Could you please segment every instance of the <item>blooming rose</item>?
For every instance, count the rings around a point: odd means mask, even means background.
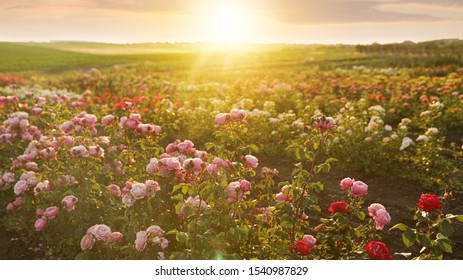
[[[120,241],[123,237],[123,234],[119,232],[112,232],[108,240],[108,242],[116,242]]]
[[[246,192],[250,190],[251,185],[249,181],[245,180],[239,180],[240,185],[240,189],[244,192]]]
[[[133,205],[135,201],[135,198],[130,194],[124,194],[126,195],[122,195],[122,203],[126,205],[128,207],[134,206]]]
[[[331,117],[327,117],[323,116],[319,118],[314,122],[314,126],[322,132],[329,131],[333,129],[335,125],[334,119]]]
[[[146,231],[140,231],[136,233],[135,247],[137,251],[142,251],[146,248],[148,239],[148,235]]]
[[[93,246],[95,242],[94,238],[90,234],[85,234],[81,240],[80,245],[82,250],[88,250],[92,249]]]
[[[14,193],[17,195],[19,195],[23,193],[28,190],[28,186],[27,181],[23,180],[20,180],[15,184],[14,189]]]
[[[442,207],[442,205],[439,198],[435,195],[431,194],[423,194],[420,198],[417,204],[417,206],[427,212],[431,212],[438,209]]]
[[[135,183],[137,184],[133,184],[130,190],[130,194],[137,200],[142,199],[146,196],[147,192],[147,189],[145,184],[141,183]]]
[[[352,186],[351,189],[351,194],[353,197],[366,196],[368,192],[368,186],[364,183],[361,181],[355,181]]]
[[[62,201],[62,202],[65,206],[67,211],[73,211],[75,209],[75,205],[78,201],[78,198],[73,195],[69,195],[65,197],[64,197]]]
[[[344,190],[349,190],[352,186],[355,181],[352,179],[348,177],[343,179],[342,179],[340,183],[341,189]]]
[[[59,208],[56,206],[53,206],[46,208],[43,214],[45,218],[50,219],[54,219],[57,215],[59,211]]]
[[[337,201],[331,203],[328,209],[329,212],[334,213],[339,212],[344,214],[348,214],[350,212],[350,208],[347,202]]]
[[[276,200],[279,201],[291,201],[293,197],[290,195],[285,196],[285,193],[286,189],[290,187],[290,185],[286,185],[282,187],[280,191],[276,196]]]
[[[45,218],[40,218],[38,219],[37,219],[35,223],[35,227],[36,231],[43,231],[44,228],[47,222]]]
[[[246,155],[244,158],[244,160],[247,166],[252,169],[256,168],[258,165],[258,159],[255,157],[251,155]]]
[[[112,122],[113,124],[114,119],[115,119],[113,115],[106,115],[108,116],[104,116],[101,120],[102,124],[105,126],[107,126],[111,124]]]
[[[244,196],[244,192],[241,190],[240,185],[240,184],[237,180],[236,182],[232,182],[228,185],[226,189],[227,199],[228,202],[235,202],[241,200]]]
[[[245,119],[247,115],[246,111],[245,111],[241,109],[234,109],[230,112],[229,116],[230,114],[231,119],[236,120],[245,120]]]
[[[222,125],[227,123],[227,120],[229,116],[229,114],[223,113],[219,113],[219,114],[215,116],[214,120],[218,125]]]
[[[152,158],[151,157],[150,162],[146,168],[146,171],[151,174],[155,174],[159,169],[159,164],[157,159],[156,158]]]
[[[377,216],[377,211],[381,209],[385,210],[385,208],[382,204],[374,203],[372,204],[368,207],[368,209],[369,213],[367,214],[372,217]]]
[[[376,216],[373,216],[374,221],[375,219],[376,225],[376,229],[381,230],[383,229],[385,225],[390,223],[391,219],[391,218],[388,212],[384,209],[378,209],[376,213]]]
[[[111,235],[111,230],[109,226],[102,224],[97,224],[91,227],[87,230],[87,234],[92,234],[97,240],[101,240],[105,241],[109,239]]]
[[[316,247],[316,238],[315,238],[311,235],[304,235],[302,239],[302,241],[308,244],[310,249],[311,250]]]
[[[364,248],[367,253],[370,257],[371,259],[376,260],[390,260],[393,258],[390,254],[388,249],[384,243],[379,241],[371,241],[366,245],[365,244]]]
[[[112,185],[107,186],[108,191],[107,192],[108,195],[115,196],[120,196],[121,194],[121,192],[120,187],[114,184],[110,184]]]

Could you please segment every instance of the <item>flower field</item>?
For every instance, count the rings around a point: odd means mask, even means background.
[[[453,65],[396,67],[343,65],[339,60],[320,62],[302,57],[303,48],[269,64],[270,51],[246,64],[242,56],[237,63],[220,68],[215,64],[204,65],[187,54],[166,59],[161,65],[142,62],[90,69],[55,72],[26,72],[0,73],[0,209],[2,228],[27,251],[28,258],[51,259],[310,259],[463,259],[461,193],[463,189],[463,68]],[[408,203],[397,208],[398,200]]]

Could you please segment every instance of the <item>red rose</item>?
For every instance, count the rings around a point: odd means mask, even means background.
[[[347,214],[351,211],[350,210],[348,203],[340,201],[335,202],[331,203],[330,207],[329,207],[328,211],[332,213],[338,212],[342,213]]]
[[[442,205],[439,198],[435,195],[431,194],[423,194],[420,198],[418,204],[417,202],[417,206],[427,212],[430,212],[438,209],[442,207]]]
[[[295,251],[301,255],[306,256],[310,254],[310,249],[311,251],[310,245],[305,242],[301,240],[299,240],[291,247],[291,251]]]
[[[391,260],[392,258],[390,254],[388,249],[384,243],[379,241],[370,241],[364,248],[367,253],[370,257],[371,259],[376,260]]]

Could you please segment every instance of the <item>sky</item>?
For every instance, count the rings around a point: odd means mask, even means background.
[[[337,43],[354,44],[401,42],[406,40],[421,41],[448,38],[463,38],[463,0],[13,0],[0,0],[0,41],[34,41],[43,42],[55,40],[70,40],[121,43],[162,42],[210,42],[233,43],[314,43],[333,44]]]

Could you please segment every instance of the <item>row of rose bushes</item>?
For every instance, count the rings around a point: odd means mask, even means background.
[[[320,209],[318,198],[324,187],[313,179],[317,173],[329,172],[334,159],[327,157],[335,144],[342,118],[327,118],[315,112],[313,120],[304,122],[303,132],[291,144],[289,149],[298,159],[290,182],[275,182],[276,169],[265,167],[260,168],[257,156],[263,143],[248,135],[251,128],[258,130],[259,122],[244,109],[236,109],[200,120],[208,127],[215,125],[212,138],[204,145],[205,151],[198,149],[191,140],[175,140],[164,147],[162,142],[181,126],[182,117],[172,122],[176,115],[169,111],[173,103],[163,99],[150,100],[151,106],[132,100],[125,100],[119,109],[112,107],[110,102],[87,102],[99,98],[87,92],[82,97],[50,92],[49,96],[38,95],[33,91],[24,93],[7,91],[5,96],[0,98],[3,121],[1,128],[2,175],[0,180],[3,223],[7,228],[21,233],[28,243],[47,258],[196,259],[208,258],[269,259],[291,258],[316,259],[388,259],[392,257],[385,244],[381,242],[381,231],[390,224],[391,217],[384,206],[375,203],[364,209],[364,198],[368,193],[368,184],[348,178],[340,182],[341,189],[346,191],[346,201],[334,201],[328,209]],[[460,215],[445,215],[445,201],[450,198],[447,192],[443,199],[431,194],[423,195],[417,204],[416,229],[400,224],[393,227],[403,231],[404,245],[420,244],[423,248],[417,258],[439,258],[452,251],[452,220],[462,220]]]
[[[332,78],[343,73],[318,72],[317,91],[309,85],[273,83],[269,86],[250,83],[253,88],[245,100],[237,94],[241,89],[219,84],[193,85],[175,84],[155,79],[139,79],[137,75],[125,75],[122,81],[96,70],[67,84],[69,91],[79,85],[84,94],[74,94],[67,90],[45,90],[39,87],[19,87],[14,84],[2,89],[0,104],[4,123],[1,127],[2,200],[5,225],[25,235],[30,243],[49,258],[230,258],[314,258],[339,259],[390,256],[379,242],[382,230],[389,220],[386,209],[371,204],[370,220],[363,209],[363,196],[367,194],[366,185],[358,181],[350,187],[342,186],[347,192],[346,202],[334,202],[329,209],[320,209],[318,197],[324,186],[314,181],[315,174],[329,171],[332,157],[353,168],[373,168],[419,178],[441,193],[438,188],[455,188],[461,173],[458,168],[462,152],[457,146],[452,150],[443,143],[450,124],[444,121],[447,112],[443,104],[459,107],[459,96],[454,94],[462,78],[449,72],[445,78],[410,77],[409,97],[399,99],[406,100],[412,105],[397,109],[397,102],[392,100],[398,85],[382,78],[391,74],[380,72],[373,78],[363,76],[364,68],[347,73],[348,79]],[[400,224],[407,247],[419,243],[423,248],[419,258],[442,258],[442,252],[451,253],[452,218],[461,220],[460,216],[446,216],[444,210],[449,194],[437,200],[435,196],[424,196],[418,204],[416,229]],[[258,170],[256,155],[297,156],[292,182],[274,182],[276,170],[266,167]],[[431,95],[446,83],[451,85],[437,92],[432,102],[413,104],[418,94]],[[388,92],[388,98],[361,98],[378,91]],[[415,84],[425,83],[424,89],[416,89]],[[326,94],[326,99],[317,98],[315,94]],[[324,118],[322,114],[332,114],[334,118]],[[193,142],[206,150],[198,151]],[[444,151],[452,156],[441,157]],[[329,80],[328,86],[319,82]],[[21,80],[9,78],[16,83]]]

